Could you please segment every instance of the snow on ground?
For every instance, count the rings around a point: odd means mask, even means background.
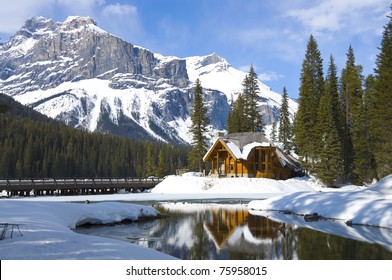
[[[286,180],[278,180],[263,178],[215,178],[203,177],[197,173],[187,173],[181,176],[169,176],[162,182],[152,189],[151,193],[158,194],[187,194],[210,195],[214,194],[218,196],[225,194],[241,194],[252,199],[257,198],[266,198],[278,195],[302,191],[307,192],[327,192],[335,190],[341,192],[361,189],[362,187],[352,185],[343,187],[339,189],[324,188],[322,184],[314,177],[310,177],[294,178]]]
[[[123,259],[175,259],[171,257],[147,248],[142,248],[132,244],[106,238],[77,234],[71,230],[82,223],[112,223],[121,221],[125,219],[135,220],[148,217],[155,217],[159,214],[153,207],[141,206],[117,202],[105,202],[89,204],[48,202],[14,201],[0,201],[1,223],[19,224],[21,235],[15,227],[11,236],[11,228],[7,231],[4,239],[0,241],[0,260],[40,259]]]
[[[258,200],[252,201],[248,204],[249,209],[262,211],[263,210],[272,210],[291,211],[301,215],[316,213],[323,217],[333,219],[339,219],[344,221],[348,221],[353,224],[376,226],[388,228],[392,228],[392,173],[372,186],[368,188],[350,192],[335,192],[315,193],[303,192],[288,194],[264,200]]]
[[[11,239],[9,230],[0,244],[0,259],[170,259],[171,257],[149,249],[136,246],[122,241],[93,236],[88,236],[75,233],[71,229],[84,222],[93,222],[112,223],[127,219],[134,220],[141,216],[153,216],[157,214],[154,208],[113,201],[168,201],[216,199],[237,199],[252,200],[247,207],[257,214],[266,215],[262,210],[289,210],[300,214],[317,213],[325,217],[340,219],[344,221],[349,220],[355,223],[392,228],[392,174],[371,187],[348,186],[338,189],[326,189],[314,177],[295,178],[283,181],[268,179],[244,178],[225,178],[217,179],[201,177],[193,172],[182,176],[169,176],[150,192],[137,194],[125,193],[110,195],[39,197],[31,197],[27,198],[15,197],[0,200],[0,223],[21,224],[22,237],[15,228]],[[88,199],[97,203],[70,203],[70,201],[82,202]]]

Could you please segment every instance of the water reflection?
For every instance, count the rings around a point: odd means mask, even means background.
[[[236,205],[179,203],[167,203],[156,206],[160,212],[168,214],[168,218],[159,220],[119,225],[109,227],[105,226],[78,229],[77,232],[104,236],[124,240],[143,246],[155,249],[181,259],[197,260],[216,259],[324,259],[392,259],[392,253],[381,246],[346,238],[301,227],[284,222],[275,221],[263,216],[249,214],[247,207]]]

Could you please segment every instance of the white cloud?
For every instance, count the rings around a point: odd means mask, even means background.
[[[271,81],[278,80],[284,78],[284,75],[279,74],[276,72],[272,71],[269,71],[262,73],[258,75],[258,77],[260,81]]]
[[[135,6],[129,5],[124,5],[117,3],[116,4],[112,4],[104,7],[103,11],[102,12],[104,16],[121,16],[136,15],[137,13],[137,9]]]
[[[315,6],[308,8],[295,8],[288,11],[286,15],[295,19],[305,26],[311,33],[318,34],[328,32],[336,32],[348,29],[351,33],[360,33],[366,31],[374,30],[374,27],[372,23],[379,13],[384,13],[389,4],[389,0],[327,0],[317,1]]]

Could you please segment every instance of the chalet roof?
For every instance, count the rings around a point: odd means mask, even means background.
[[[227,140],[234,143],[239,149],[243,150],[246,145],[257,142],[258,143],[263,143],[264,146],[272,146],[271,142],[260,132],[244,132],[242,133],[234,133],[228,134],[220,138],[224,140]]]
[[[253,148],[262,146],[263,147],[268,147],[272,146],[269,140],[260,132],[246,132],[242,133],[236,133],[228,134],[222,137],[220,137],[222,141],[224,141],[226,145],[231,151],[234,156],[238,159],[242,159],[246,160]]]

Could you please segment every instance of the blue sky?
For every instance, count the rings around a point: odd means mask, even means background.
[[[298,97],[299,80],[302,63],[310,34],[314,35],[318,43],[326,69],[331,53],[334,57],[340,73],[344,66],[349,45],[353,46],[357,64],[363,65],[365,75],[372,73],[382,36],[383,26],[388,22],[386,15],[390,13],[391,0],[273,0],[111,0],[0,0],[0,35],[2,43],[21,27],[26,19],[39,15],[59,21],[63,21],[70,15],[92,16],[97,22],[99,27],[132,43],[149,49],[153,52],[181,57],[215,53],[224,58],[235,67],[247,71],[252,63],[261,80],[275,91],[280,93],[285,85],[290,97]]]

